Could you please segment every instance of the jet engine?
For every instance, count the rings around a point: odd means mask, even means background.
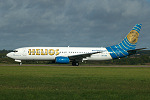
[[[69,59],[68,57],[56,57],[55,60],[56,63],[67,64],[68,64],[70,60]]]

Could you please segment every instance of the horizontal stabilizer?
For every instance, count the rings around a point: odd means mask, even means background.
[[[138,49],[130,50],[126,51],[130,54],[129,55],[135,54],[137,51],[141,50],[146,49],[148,48],[140,48]]]

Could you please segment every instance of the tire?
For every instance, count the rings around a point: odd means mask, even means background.
[[[22,63],[22,62],[20,62],[19,64],[21,67]]]
[[[72,62],[72,66],[79,66],[79,62]]]

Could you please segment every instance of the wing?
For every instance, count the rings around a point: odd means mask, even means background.
[[[72,61],[75,61],[73,60],[78,61],[82,61],[83,59],[84,58],[89,57],[94,54],[100,53],[102,52],[95,52],[91,53],[82,54],[70,56],[67,57]]]

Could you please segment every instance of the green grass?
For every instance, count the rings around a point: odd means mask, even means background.
[[[102,67],[71,67],[59,66],[61,67],[55,66],[4,66],[0,66],[0,100],[150,100],[150,68],[138,67],[137,68],[133,67],[129,67],[125,68],[121,67],[106,67],[108,68]]]

